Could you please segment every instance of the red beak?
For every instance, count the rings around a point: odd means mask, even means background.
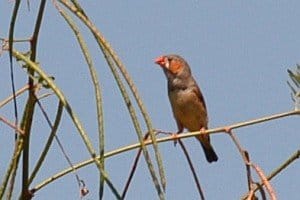
[[[161,66],[164,66],[165,64],[165,60],[164,56],[161,56],[155,59],[155,63]]]

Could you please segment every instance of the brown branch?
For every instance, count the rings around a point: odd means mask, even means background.
[[[136,170],[138,162],[140,158],[142,151],[142,150],[140,147],[136,156],[131,170],[128,178],[126,182],[125,186],[123,190],[122,197],[122,199],[125,199],[126,194],[128,190],[130,184],[132,180],[134,174]],[[148,139],[149,137],[149,133],[146,133],[144,137],[144,141]]]
[[[246,168],[247,174],[248,190],[251,191],[253,190],[253,180],[251,174],[251,169],[249,163],[250,163],[250,159],[249,155],[247,151],[243,152],[245,153],[245,156],[247,160]]]
[[[250,160],[248,152],[242,148],[242,147],[235,135],[234,135],[230,129],[228,129],[227,132],[233,141],[238,150],[240,154],[243,159],[246,169],[247,173],[247,180],[248,186],[248,190],[251,191],[251,187],[253,182],[251,174],[250,165],[249,167]]]
[[[249,196],[248,194],[247,200],[254,200],[255,196],[254,195],[254,190],[250,190],[249,192]]]
[[[174,136],[174,140],[178,141],[186,157],[193,175],[194,180],[196,184],[197,189],[202,200],[204,200],[205,199],[203,190],[202,189],[200,185],[200,181],[198,179],[196,172],[194,168],[190,157],[185,146],[182,141],[177,139],[177,137],[175,138]],[[126,182],[122,195],[122,199],[125,199],[125,197],[132,179],[137,167],[137,165],[141,155],[141,149],[140,147],[136,156],[131,170],[127,181]],[[170,132],[156,131],[156,135],[161,134],[173,135],[174,134]],[[146,133],[144,137],[144,141],[147,141],[149,138],[149,133]]]
[[[0,121],[1,121],[7,125],[12,128],[18,133],[22,135],[24,135],[24,131],[20,129],[20,128],[15,126],[15,123],[13,123],[9,121],[3,117],[0,116]]]
[[[227,132],[233,141],[239,152],[244,162],[246,168],[247,176],[247,181],[249,193],[248,199],[250,199],[251,200],[256,198],[254,192],[253,188],[252,186],[254,182],[253,181],[251,174],[251,170],[250,165],[251,167],[250,158],[248,152],[243,148],[242,147],[237,138],[228,127]]]
[[[277,198],[275,194],[275,192],[271,185],[267,179],[267,178],[261,168],[257,165],[252,163],[251,166],[253,168],[254,168],[258,175],[259,176],[266,187],[267,190],[270,196],[271,200],[277,200]]]
[[[228,126],[224,126],[212,129],[210,129],[203,131],[199,131],[182,133],[176,137],[179,139],[184,138],[188,138],[193,136],[197,136],[203,134],[218,134],[230,131],[231,130],[239,128],[269,121],[277,119],[295,115],[300,115],[300,110],[293,110],[291,111],[285,112],[277,114],[269,115],[271,116],[262,117],[258,119],[250,120],[233,124]],[[173,136],[168,136],[170,137],[161,138],[157,139],[157,142],[163,142],[167,141],[174,140]],[[149,141],[144,144],[147,145],[148,145],[152,143],[153,142]]]
[[[258,188],[258,189],[261,195],[262,200],[267,200],[266,193],[262,186],[261,186],[257,183],[254,184],[259,187]],[[252,188],[253,192],[255,192],[255,188],[256,187]],[[258,200],[257,196],[256,199]]]
[[[258,165],[251,163],[250,160],[249,155],[247,151],[243,149],[237,138],[235,136],[231,131],[230,129],[227,129],[227,133],[229,134],[235,145],[238,149],[244,161],[247,171],[248,186],[249,192],[248,199],[251,198],[256,198],[251,194],[255,192],[253,188],[252,189],[253,181],[251,174],[250,166],[254,169],[266,187],[267,190],[270,196],[271,200],[277,200],[274,190],[271,185],[268,181],[266,177],[263,172]]]
[[[16,97],[23,93],[24,92],[29,89],[29,85],[27,83],[26,85],[17,91],[16,90],[15,97]],[[13,100],[14,96],[15,95],[12,95],[6,98],[6,99],[1,102],[0,103],[0,108],[7,104],[8,103],[12,100]]]
[[[193,166],[193,164],[189,155],[183,143],[180,139],[176,140],[178,141],[181,147],[188,162],[192,173],[193,175],[193,177],[197,187],[197,189],[202,200],[205,200],[204,193],[201,187],[200,182],[198,178],[195,170]]]
[[[142,150],[141,147],[138,151],[138,152],[136,156],[131,170],[127,181],[126,182],[125,186],[123,190],[122,196],[122,200],[123,198],[124,200],[127,193],[129,186],[132,180],[134,174],[136,170],[137,166],[139,160],[141,155]]]
[[[257,119],[234,124],[233,125],[216,128],[203,131],[190,132],[186,133],[182,133],[176,137],[178,138],[176,139],[183,138],[187,138],[203,134],[210,134],[223,133],[228,130],[228,126],[232,129],[263,122],[294,115],[298,115],[300,114],[300,110],[298,111],[290,111],[269,116]],[[45,180],[34,187],[35,190],[39,190],[51,182],[52,182],[62,177],[71,172],[72,172],[73,169],[69,168],[67,168]],[[141,147],[141,143],[133,143],[135,144],[128,145],[111,151],[104,154],[104,157],[107,158]],[[84,167],[93,163],[94,161],[93,159],[89,159],[74,165],[74,168],[77,169]],[[169,141],[174,140],[174,136],[169,136],[157,139],[158,144],[159,143],[165,142]],[[151,140],[147,140],[146,142],[145,140],[145,145],[149,145],[153,142]],[[153,131],[157,132],[161,131],[155,130]],[[98,159],[101,157],[97,156],[96,158]],[[297,159],[299,157],[298,153],[297,155]],[[255,191],[257,190],[256,188]],[[246,196],[245,199],[247,198]]]
[[[74,167],[70,157],[68,156],[67,152],[64,147],[60,140],[56,134],[54,134],[54,137],[60,149],[63,154],[63,155],[70,167],[72,167],[74,170],[73,174],[74,173],[76,180],[81,192],[79,193],[82,195],[87,194],[85,193],[89,191],[88,190],[85,186],[85,184],[83,180],[81,179],[80,178],[78,174],[76,169],[74,169]],[[51,130],[55,129],[54,128],[54,126],[51,121],[45,109],[44,108],[36,95],[34,95],[34,97],[47,123]]]
[[[292,154],[285,162],[273,171],[266,177],[268,181],[269,181],[277,175],[284,169],[296,160],[300,158],[300,150],[298,150]],[[260,182],[262,183],[256,184],[256,187],[252,190],[256,191],[263,187],[264,186],[264,182]],[[245,194],[242,198],[244,200],[246,200],[248,195],[249,194]]]

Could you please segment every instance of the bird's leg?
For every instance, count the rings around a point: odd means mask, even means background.
[[[178,133],[173,133],[172,135],[174,142],[174,146],[175,148],[178,142],[178,134],[182,133],[180,132],[176,132]]]
[[[177,138],[178,134],[182,133],[184,128],[183,127],[183,126],[178,123],[177,122],[178,129],[177,133],[174,133],[173,136],[174,140],[173,138],[174,142],[174,146],[176,146],[178,141],[178,136]]]
[[[209,135],[208,134],[204,134],[207,129],[203,127],[200,129],[200,135],[196,137],[202,138],[203,140],[201,141],[205,141],[208,140],[209,143]]]
[[[200,133],[205,133],[206,130],[203,126],[200,130]]]

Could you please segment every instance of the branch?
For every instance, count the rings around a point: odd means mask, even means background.
[[[12,100],[13,100],[14,96],[16,98],[18,96],[23,93],[27,90],[29,89],[29,85],[27,83],[26,85],[17,91],[16,91],[15,95],[12,95],[8,97],[1,102],[0,103],[0,108],[7,104],[8,103]]]
[[[261,168],[258,165],[252,164],[251,163],[252,169],[253,167],[261,179],[263,183],[266,187],[271,199],[272,200],[276,200],[277,198],[275,194],[275,192],[271,185],[267,179],[264,173]]]
[[[200,182],[198,178],[194,167],[193,168],[193,164],[189,155],[185,147],[183,142],[179,139],[178,140],[178,141],[181,147],[188,162],[192,173],[193,175],[194,180],[196,184],[197,189],[199,193],[201,200],[205,200],[204,193],[201,187]]]
[[[15,124],[9,121],[5,118],[0,116],[0,121],[1,121],[7,125],[15,130],[15,132],[20,133],[18,134],[24,135],[24,131],[21,129],[15,126]]]
[[[39,65],[32,61],[22,54],[20,52],[13,50],[13,56],[22,61],[26,64],[27,67],[33,69],[40,77],[51,89],[59,99],[62,103],[67,112],[78,131],[83,140],[86,147],[92,159],[101,173],[102,173],[111,189],[114,188],[114,194],[116,194],[119,198],[120,196],[113,186],[109,179],[108,174],[101,167],[101,163],[99,162],[99,158],[96,158],[96,152],[94,148],[93,147],[92,143],[79,119],[69,103],[66,98],[62,92],[56,85],[52,79],[42,70]]]
[[[238,123],[227,126],[217,128],[213,129],[209,129],[204,131],[200,131],[184,133],[177,135],[177,138],[187,138],[202,134],[214,134],[224,132],[230,127],[232,129],[238,128],[263,122],[294,115],[299,115],[300,111],[288,111],[290,112],[286,112],[272,115],[253,120]],[[48,184],[56,180],[73,171],[73,169],[69,168],[66,169],[54,175],[40,183],[33,188],[36,190],[38,190],[42,188]],[[130,145],[105,153],[104,156],[106,158],[114,156],[131,150],[136,149],[141,147],[141,143],[137,143]],[[77,169],[81,168],[93,163],[93,159],[89,159],[74,165],[74,168]],[[167,136],[162,138],[158,138],[157,141],[159,143],[174,140],[174,136]],[[144,142],[146,146],[152,144],[152,140],[148,140]],[[96,158],[98,159],[101,157],[97,156]]]
[[[278,174],[284,169],[291,164],[291,163],[300,158],[300,149],[298,150],[291,155],[286,161],[273,171],[266,177],[268,181],[270,180]],[[264,186],[264,184],[266,183],[262,182],[258,184],[257,184],[253,190],[254,192],[258,190],[263,186]],[[241,199],[246,200],[248,195],[249,194],[245,194]]]
[[[125,92],[122,92],[123,88],[120,84],[121,83],[116,76],[118,73],[114,71],[114,65],[120,70],[121,74],[129,87],[134,98],[146,124],[149,133],[153,142],[152,144],[154,151],[155,156],[159,171],[160,179],[163,190],[165,190],[166,185],[165,176],[162,160],[161,156],[159,152],[152,124],[149,116],[143,103],[136,87],[125,67],[121,61],[108,42],[107,42],[102,34],[91,21],[87,18],[85,14],[82,10],[78,5],[73,6],[65,0],[58,1],[61,3],[78,17],[90,30],[93,34],[108,63],[108,64],[111,69],[118,86],[122,93],[123,98],[126,102],[126,89]],[[151,159],[147,154],[148,154],[147,150],[144,145],[142,139],[143,135],[139,128],[134,124],[139,141],[142,145],[143,154],[146,160],[151,177],[158,193],[160,199],[165,199],[164,195],[164,191],[161,191],[161,189],[155,173]],[[133,110],[132,104],[127,104],[127,107],[131,116],[134,117],[129,109]]]

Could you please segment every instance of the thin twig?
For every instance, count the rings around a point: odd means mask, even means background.
[[[262,200],[267,200],[266,193],[263,187],[257,183],[254,183],[256,184],[252,184],[258,187],[258,190],[260,193]],[[255,187],[251,187],[253,188],[251,189],[254,193],[255,194]],[[259,199],[255,196],[253,198],[255,197],[256,199],[254,200],[258,200]]]
[[[7,187],[9,179],[10,179],[10,182],[15,180],[17,168],[18,164],[20,159],[19,160],[23,147],[23,137],[19,137],[18,136],[17,141],[14,146],[14,149],[12,157],[8,165],[8,167],[5,173],[4,173],[2,182],[0,186],[0,199],[3,199],[3,197]],[[5,199],[11,199],[11,197],[13,190],[13,185],[15,184],[10,184],[10,186],[7,193],[7,198]]]
[[[27,83],[26,85],[22,87],[22,88],[17,91],[16,90],[15,96],[13,95],[10,96],[5,99],[1,102],[0,103],[0,108],[7,104],[8,103],[12,100],[13,100],[13,98],[18,96],[23,93],[27,90],[29,89],[29,85]]]
[[[155,186],[159,196],[160,196],[160,199],[164,199],[164,193],[166,185],[165,176],[162,160],[161,156],[159,152],[155,136],[151,129],[153,129],[150,118],[142,101],[138,93],[138,91],[125,67],[112,48],[101,33],[96,27],[89,19],[85,17],[85,14],[81,12],[82,10],[80,7],[78,11],[78,6],[71,5],[68,1],[64,0],[59,1],[72,12],[90,29],[99,45],[103,53],[106,58],[107,62],[111,62],[116,64],[122,75],[126,81],[133,95],[142,114],[148,130],[153,141],[152,145],[154,149],[156,159],[159,171],[160,179],[163,191],[161,191],[159,183],[157,180],[156,174],[153,168],[151,160],[147,155],[147,148],[146,150],[143,143],[142,145],[143,151],[148,167],[150,173]],[[142,132],[138,130],[137,131],[140,143],[142,143]],[[123,96],[125,101],[126,96]],[[121,90],[120,86],[119,87]]]
[[[86,43],[78,27],[75,23],[73,19],[58,5],[56,1],[53,1],[53,5],[54,4],[56,8],[66,21],[72,30],[77,39],[89,69],[94,88],[96,104],[97,111],[98,133],[99,145],[99,149],[100,161],[102,169],[103,171],[105,168],[105,161],[103,156],[105,151],[105,139],[104,130],[103,107],[102,103],[103,104],[101,88],[99,82],[99,78],[98,78],[96,69]],[[101,172],[100,174],[99,195],[99,199],[102,199],[104,194],[104,187],[105,179]],[[79,4],[75,1],[75,3],[73,0],[73,4],[78,8],[81,8]],[[82,9],[81,9],[83,13],[84,13]]]
[[[74,170],[73,164],[65,149],[63,145],[56,134],[54,134],[54,137],[58,145],[70,167],[73,169],[73,173],[75,174],[76,179],[79,186],[80,188],[81,182],[80,184],[81,180],[78,175],[77,173],[75,168]],[[50,119],[47,113],[41,103],[35,95],[36,101],[39,107],[42,112],[43,115],[46,120],[47,123],[51,130],[55,129],[54,128]],[[60,105],[62,106],[61,102]]]
[[[202,200],[204,200],[205,199],[204,194],[200,185],[196,172],[194,168],[190,157],[185,146],[181,140],[179,140],[179,143],[186,157],[193,175],[199,194]],[[141,148],[140,148],[135,158],[133,166],[128,179],[125,186],[124,191],[123,189],[122,199],[124,199],[129,187],[131,181],[136,170],[137,166],[141,153]],[[156,135],[161,134],[173,135],[173,133],[169,132],[158,131],[157,130]],[[144,138],[144,140],[147,140],[149,137],[149,133],[147,133]],[[174,140],[177,140],[177,138],[174,138]]]
[[[261,168],[258,165],[251,163],[251,167],[254,168],[257,173],[266,187],[267,190],[270,196],[271,200],[277,200],[277,198],[275,194],[275,192],[273,188],[268,180],[265,175]]]
[[[51,145],[54,138],[54,135],[56,135],[57,130],[60,123],[61,118],[63,111],[63,106],[61,102],[59,102],[55,119],[53,126],[51,129],[51,132],[43,150],[35,166],[33,169],[29,179],[28,184],[30,185],[38,172],[49,150]]]
[[[31,39],[30,38],[26,38],[24,39],[13,39],[13,43],[24,42],[30,42]],[[9,41],[9,39],[1,37],[0,36],[0,41],[7,42]]]
[[[1,121],[7,125],[15,130],[15,132],[16,132],[22,135],[24,134],[24,131],[19,128],[20,127],[15,127],[15,124],[9,121],[3,117],[0,116],[0,121]]]
[[[242,147],[234,133],[231,132],[233,131],[229,129],[227,132],[231,138],[239,152],[244,162],[246,170],[247,176],[247,182],[249,193],[252,189],[252,186],[253,182],[251,174],[250,164],[250,160],[248,152]]]
[[[56,85],[50,77],[44,72],[40,66],[30,60],[25,56],[19,52],[14,50],[13,55],[18,59],[22,61],[27,64],[27,67],[34,69],[37,74],[41,77],[53,91],[55,94],[63,104],[67,112],[71,118],[74,124],[83,140],[86,147],[90,155],[97,167],[105,177],[105,179],[110,188],[113,189],[114,194],[117,194],[118,197],[120,197],[117,190],[116,189],[110,181],[108,177],[108,174],[103,170],[102,170],[100,165],[99,158],[96,157],[97,155],[90,140],[79,119],[62,92]]]
[[[209,129],[204,131],[190,132],[186,133],[182,133],[176,137],[179,139],[180,138],[187,138],[203,134],[211,134],[224,133],[225,130],[228,130],[228,127],[234,127],[238,125],[241,126],[241,123],[244,127],[244,124],[248,124],[252,125],[256,123],[261,123],[261,120],[266,121],[270,121],[279,118],[288,117],[286,116],[296,115],[300,114],[300,111],[291,111],[283,113],[282,113],[261,118],[257,119],[255,123],[253,123],[254,120],[242,122],[228,126],[221,127],[213,129]],[[128,145],[106,153],[104,155],[105,158],[111,157],[131,150],[142,147],[140,143],[136,143],[134,144]],[[69,168],[66,169],[54,175],[49,178],[38,184],[34,187],[37,191],[38,190],[42,188],[46,185],[55,180],[73,171]],[[74,164],[74,168],[78,169],[86,166],[93,163],[93,159],[89,159],[81,162],[75,165]],[[157,142],[160,143],[169,141],[174,140],[174,136],[165,136],[167,137],[159,138],[158,137]],[[151,140],[147,140],[146,142],[145,140],[145,145],[149,145],[152,141]],[[297,153],[296,157],[298,158],[299,156]],[[99,155],[95,158],[99,159]],[[291,160],[291,162],[286,165],[288,165],[292,162]]]
[[[179,138],[178,141],[181,147],[188,162],[190,168],[193,175],[194,180],[196,184],[197,189],[202,200],[205,200],[204,193],[201,187],[200,182],[198,178],[195,170],[193,166],[193,164],[185,146],[181,140]]]
[[[249,193],[249,194],[247,198],[247,200],[253,200],[255,192],[254,194],[254,190],[250,190]]]
[[[48,92],[43,94],[42,94],[37,97],[39,100],[46,98],[54,94],[53,92]]]
[[[132,168],[130,172],[129,176],[126,182],[125,186],[123,190],[122,197],[122,199],[125,199],[126,194],[128,190],[130,184],[132,180],[134,174],[136,170],[138,162],[140,158],[142,152],[142,148],[139,148],[139,149],[133,163]],[[149,136],[149,132],[147,133],[146,133],[143,139],[144,141],[148,140],[150,135]]]
[[[88,193],[88,189],[85,187],[85,183],[79,176],[76,169],[75,170],[71,160],[58,137],[54,132],[53,135],[58,145],[69,165],[73,170],[73,172],[75,175],[76,180],[81,192],[80,193],[81,196],[85,195]],[[52,130],[56,130],[58,125],[58,123],[56,127],[53,125],[52,124],[50,119],[48,115],[38,98],[35,95],[36,101],[37,103],[42,112],[42,113],[48,124],[51,129]],[[58,115],[61,115],[62,110],[63,106],[61,102],[60,101],[58,111]],[[59,119],[58,119],[59,121],[61,120]],[[34,193],[32,192],[31,192],[32,194]]]
[[[298,150],[292,154],[286,161],[273,171],[266,177],[268,181],[269,180],[270,180],[278,174],[284,169],[291,164],[291,163],[300,158],[300,150]],[[264,183],[262,182],[258,184],[257,184],[255,188],[254,187],[254,191],[256,191],[263,187],[264,185]],[[243,200],[247,199],[247,195],[249,194],[245,194],[242,198]]]
[[[248,190],[251,191],[253,187],[253,180],[251,174],[251,169],[249,164],[245,164],[246,166],[247,176],[248,186]],[[247,151],[244,152],[247,160],[247,163],[250,163],[250,160],[249,155]]]
[[[249,157],[246,156],[247,153],[246,152],[242,147],[235,135],[231,132],[233,131],[228,131],[230,132],[227,132],[233,141],[238,150],[240,154],[243,159],[244,163],[247,165],[249,162]]]
[[[250,160],[248,152],[242,148],[242,147],[238,140],[233,133],[229,129],[228,133],[234,142],[240,153],[243,159],[247,170],[248,184],[249,193],[251,193],[253,189],[252,188],[253,181],[252,179],[251,172],[249,166],[250,166],[255,169],[255,170],[265,185],[270,196],[272,200],[276,200],[277,199],[275,195],[275,193],[273,189],[265,176],[263,172],[258,165],[253,164]]]
[[[124,188],[123,191],[122,195],[122,199],[125,199],[126,194],[128,190],[130,184],[132,180],[134,174],[136,170],[138,162],[140,158],[142,151],[142,150],[140,147],[136,156],[131,170],[129,176],[127,180]]]
[[[129,176],[126,182],[125,186],[123,190],[122,197],[122,199],[125,199],[126,194],[128,190],[130,184],[132,180],[134,174],[136,170],[138,162],[140,158],[142,151],[142,150],[143,149],[139,148],[138,152],[135,158],[132,169],[130,172]]]
[[[10,66],[9,64],[10,70],[11,88],[12,89],[13,99],[14,112],[15,120],[15,127],[18,127],[19,120],[18,119],[18,114],[16,94],[15,83],[14,78],[13,59],[13,49],[14,31],[16,22],[19,8],[20,6],[21,1],[20,0],[16,0],[14,7],[13,13],[11,18],[9,30],[9,38],[8,42],[9,46],[9,60]],[[17,132],[15,132],[15,140],[17,140]],[[14,180],[12,180],[11,183],[14,184]],[[13,184],[11,188],[13,189]],[[13,191],[9,192],[12,193],[12,192]]]

